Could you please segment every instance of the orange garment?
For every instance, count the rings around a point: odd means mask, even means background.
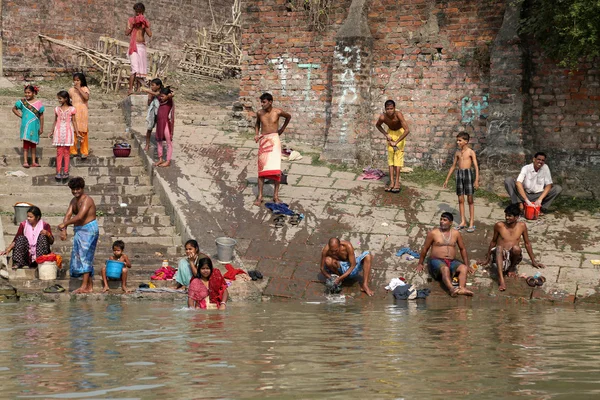
[[[80,145],[80,154],[86,156],[90,155],[89,154],[88,133],[89,132],[81,132],[80,130],[80,134],[84,137],[83,138],[77,137],[76,135],[74,144],[70,148],[70,154],[73,155],[77,155],[77,144],[79,141]]]
[[[77,89],[70,87],[69,92],[73,105],[77,111],[76,116],[77,127],[79,132],[85,137],[82,139],[76,137],[74,144],[70,149],[70,155],[77,155],[77,142],[80,142],[80,153],[86,156],[89,154],[88,133],[89,132],[88,125],[88,101],[83,98]],[[88,87],[81,87],[81,90],[89,95],[90,93]]]

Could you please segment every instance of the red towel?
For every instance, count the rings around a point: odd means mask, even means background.
[[[130,40],[130,44],[128,52],[129,56],[130,55],[135,52],[137,52],[137,44],[136,40],[137,34],[137,30],[140,29],[149,27],[149,23],[143,15],[137,15],[137,16],[129,18],[129,23],[131,24],[132,28]]]
[[[243,270],[234,268],[231,264],[226,264],[225,267],[228,271],[224,274],[224,278],[232,281],[236,279],[236,275],[240,274],[244,274],[247,273]]]

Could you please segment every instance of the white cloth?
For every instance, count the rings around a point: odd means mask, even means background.
[[[386,290],[393,291],[396,287],[401,286],[405,286],[406,284],[405,282],[398,278],[393,278],[390,282],[385,288]]]
[[[548,165],[543,165],[540,170],[536,172],[532,163],[527,165],[522,168],[520,173],[517,179],[517,182],[522,182],[524,189],[527,193],[539,193],[543,191],[545,186],[553,183],[552,180],[550,171]]]

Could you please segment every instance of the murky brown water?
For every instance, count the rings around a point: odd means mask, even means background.
[[[435,399],[458,398],[487,399],[510,398],[537,399],[574,399],[597,398],[600,394],[600,311],[532,305],[517,306],[479,305],[456,307],[420,304],[394,305],[380,301],[347,303],[266,303],[241,306],[233,304],[226,313],[190,311],[171,303],[89,303],[31,304],[0,304],[0,398],[204,399],[229,398],[312,398]]]

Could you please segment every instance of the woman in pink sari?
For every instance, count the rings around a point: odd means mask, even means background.
[[[192,308],[209,309],[217,309],[222,310],[226,309],[226,304],[228,297],[227,284],[219,269],[214,269],[210,258],[204,258],[200,260],[197,275],[191,279],[188,289],[188,307]]]
[[[37,258],[43,255],[50,254],[51,251],[50,246],[54,243],[54,239],[50,225],[45,222],[41,219],[41,210],[35,206],[31,206],[27,212],[27,219],[20,224],[17,232],[13,241],[4,251],[0,252],[1,256],[13,252],[13,269],[21,268],[25,266],[31,266]]]

